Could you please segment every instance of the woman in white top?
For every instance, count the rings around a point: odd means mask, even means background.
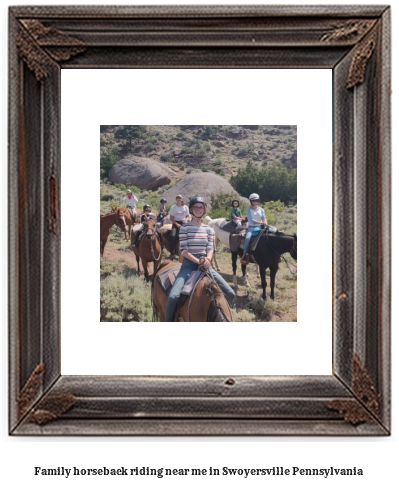
[[[260,225],[266,226],[267,222],[264,210],[258,205],[260,199],[258,194],[254,193],[249,196],[250,203],[250,207],[246,210],[248,221],[248,227],[245,239],[244,246],[244,252],[240,262],[243,264],[248,264],[248,250],[250,241],[254,228]]]
[[[174,258],[173,257],[175,253],[176,239],[178,235],[180,227],[184,223],[188,220],[190,216],[188,207],[185,205],[183,205],[183,200],[181,195],[176,195],[176,204],[173,205],[169,211],[170,220],[172,221],[172,230],[170,236],[171,254],[170,258]]]
[[[126,196],[121,200],[124,201],[126,203],[126,207],[129,211],[133,218],[136,206],[138,202],[138,201],[137,197],[133,194],[131,190],[127,190],[127,196]]]

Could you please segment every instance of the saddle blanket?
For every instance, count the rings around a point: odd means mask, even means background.
[[[175,265],[157,274],[157,278],[159,283],[163,290],[166,295],[169,295],[173,285],[176,277],[180,270],[181,264]],[[181,296],[189,296],[193,290],[197,283],[200,277],[205,273],[199,270],[194,270],[187,279],[181,292]]]
[[[164,292],[167,296],[168,296],[172,287],[176,277],[180,270],[181,265],[180,264],[176,264],[169,268],[164,270],[158,273],[157,276],[158,281]]]

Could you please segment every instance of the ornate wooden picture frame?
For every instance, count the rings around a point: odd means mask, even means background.
[[[390,10],[388,6],[334,6],[303,7],[291,6],[175,7],[12,7],[9,11],[9,337],[10,344],[9,431],[12,435],[341,435],[349,436],[388,435],[390,431]],[[333,70],[334,135],[333,162],[334,204],[333,265],[333,339],[332,372],[330,376],[276,376],[136,377],[64,376],[60,374],[60,173],[60,77],[61,69],[103,68],[324,68]],[[325,323],[330,323],[330,313],[326,313]]]

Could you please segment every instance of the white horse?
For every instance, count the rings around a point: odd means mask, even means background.
[[[216,219],[211,219],[207,225],[211,227],[214,231],[215,235],[214,250],[214,254],[212,260],[217,271],[221,271],[217,261],[217,249],[220,243],[229,248],[229,241],[230,233],[222,230],[219,225],[226,220],[223,218],[218,218]],[[235,287],[237,287],[237,279],[235,266],[233,261],[233,282]],[[244,277],[244,283],[246,286],[250,286],[248,279],[248,273]],[[259,279],[259,268],[256,264],[256,274]]]

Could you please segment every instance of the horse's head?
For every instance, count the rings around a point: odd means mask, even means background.
[[[124,233],[126,229],[126,224],[125,215],[118,210],[116,213],[116,225],[121,228],[121,229]]]
[[[155,236],[156,224],[156,217],[149,216],[143,224],[143,228],[145,232],[146,236],[147,239],[151,239]]]

